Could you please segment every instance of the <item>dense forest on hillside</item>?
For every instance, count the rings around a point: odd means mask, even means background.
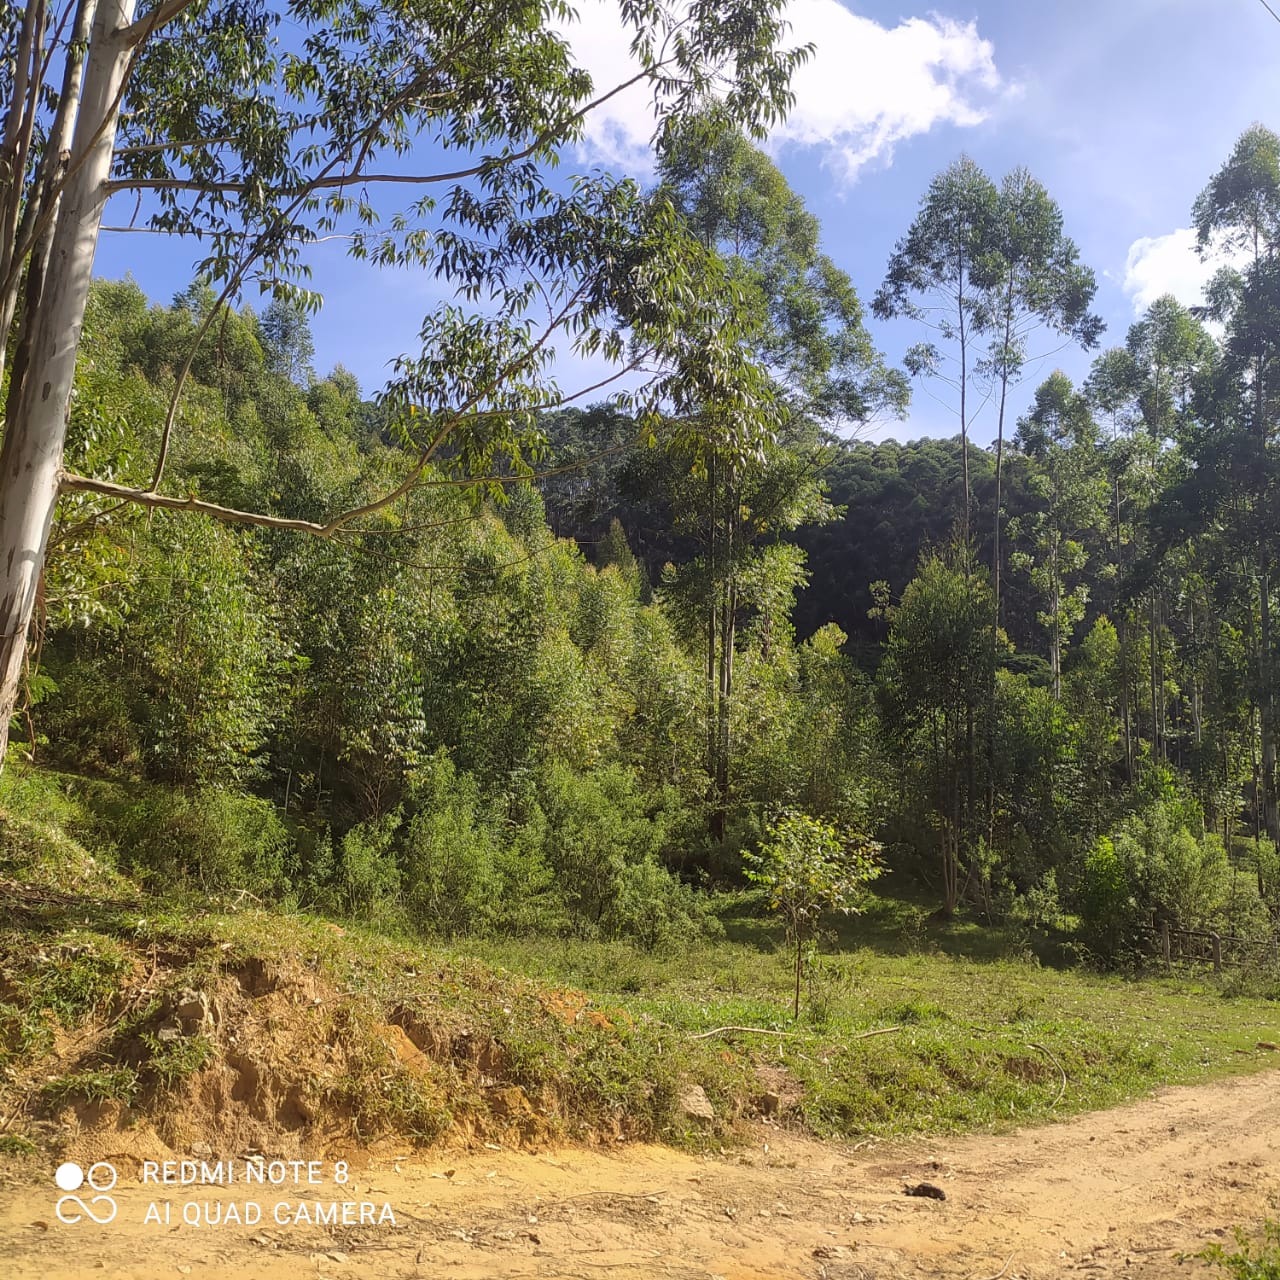
[[[850,279],[822,252],[819,228],[767,158],[732,131],[699,137],[663,160],[664,189],[754,314],[751,349],[786,408],[779,429],[747,449],[689,419],[662,423],[609,403],[532,414],[520,450],[478,482],[447,449],[403,496],[330,537],[68,492],[58,505],[14,744],[31,762],[69,775],[119,867],[153,886],[243,892],[429,934],[541,931],[657,943],[713,927],[706,891],[739,884],[782,830],[847,847],[850,832],[877,842],[885,868],[918,881],[944,911],[1057,923],[1072,915],[1093,955],[1120,956],[1158,921],[1265,936],[1280,905],[1276,761],[1276,449],[1280,140],[1255,126],[1212,178],[1193,211],[1202,245],[1250,250],[1215,277],[1201,310],[1162,297],[1124,334],[1103,336],[1089,309],[1094,289],[1049,195],[1023,170],[995,182],[964,160],[936,178],[889,266],[874,309],[918,320],[922,341],[899,372],[874,350]],[[169,490],[235,510],[316,522],[395,488],[407,439],[403,404],[366,395],[346,370],[316,373],[305,305],[287,292],[257,313],[197,285],[159,306],[128,280],[92,286],[66,448],[70,470],[145,486],[179,376],[198,336],[168,457]],[[905,413],[913,379],[937,379],[958,404],[956,439],[859,443],[857,427]],[[1097,351],[1088,379],[1024,382],[1026,366],[1045,338]],[[977,391],[1000,407],[998,444],[981,448],[968,438]]]

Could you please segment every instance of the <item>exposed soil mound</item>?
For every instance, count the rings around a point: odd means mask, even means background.
[[[305,941],[325,940],[329,953],[284,945],[246,950],[244,940],[205,939],[144,948],[103,938],[0,958],[12,1051],[7,1087],[0,1082],[0,1101],[23,1133],[71,1158],[227,1158],[257,1153],[287,1158],[363,1148],[376,1153],[382,1143],[537,1146],[559,1139],[610,1141],[659,1136],[689,1080],[647,1067],[643,1043],[621,1043],[636,1030],[624,1013],[594,1009],[583,992],[549,989],[478,966],[408,968],[400,956],[369,955],[311,922]],[[719,1096],[726,1117],[741,1111]]]

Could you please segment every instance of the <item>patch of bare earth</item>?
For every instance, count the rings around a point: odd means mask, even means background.
[[[1208,1273],[1202,1264],[1177,1258],[1271,1213],[1279,1187],[1280,1106],[1275,1071],[1196,1087],[1169,1089],[1135,1105],[1010,1134],[860,1146],[820,1144],[760,1125],[749,1148],[715,1160],[644,1146],[534,1154],[493,1148],[459,1157],[382,1156],[365,1161],[345,1188],[164,1188],[139,1186],[135,1154],[104,1144],[98,1154],[121,1164],[117,1217],[110,1225],[64,1225],[55,1218],[53,1185],[7,1187],[0,1202],[0,1272],[17,1280],[112,1276],[149,1280],[185,1275],[270,1280],[454,1277],[458,1280],[661,1277],[695,1280],[886,1280],[890,1277],[1025,1280],[1070,1276],[1121,1276],[1149,1280]],[[392,1204],[396,1226],[282,1226],[271,1220],[273,1203],[310,1204],[336,1198]],[[180,1221],[184,1202],[260,1200],[266,1211],[259,1225],[189,1226]],[[156,1198],[172,1201],[171,1224],[143,1223],[147,1205]],[[903,1195],[903,1186],[923,1181],[945,1190],[945,1201]]]

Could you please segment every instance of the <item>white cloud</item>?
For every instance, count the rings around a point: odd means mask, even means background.
[[[1202,304],[1204,287],[1222,265],[1242,264],[1245,258],[1235,255],[1212,255],[1203,261],[1196,252],[1197,235],[1192,228],[1179,228],[1162,236],[1140,238],[1131,244],[1127,254],[1123,284],[1124,291],[1130,296],[1135,314],[1141,314],[1160,296],[1171,293],[1184,307]]]
[[[981,123],[1002,86],[991,43],[979,36],[974,22],[962,24],[938,16],[910,18],[889,29],[853,13],[835,0],[796,0],[789,12],[797,41],[815,44],[814,56],[792,78],[796,101],[792,112],[775,136],[780,140],[827,148],[850,180],[870,161],[890,158],[894,144],[943,124],[968,127]]]
[[[813,56],[791,78],[796,101],[789,118],[775,132],[773,142],[820,148],[850,182],[871,161],[891,158],[894,144],[943,124],[965,127],[980,124],[1001,94],[1011,92],[997,71],[992,44],[980,36],[973,22],[961,23],[936,15],[908,18],[891,29],[852,12],[836,0],[793,0],[786,15],[792,26],[787,45],[814,44]],[[653,167],[649,144],[654,125],[650,90],[639,84],[589,114],[587,125],[588,153],[595,159],[645,172]],[[578,21],[564,31],[580,63],[589,70],[599,93],[625,81],[637,70],[629,54],[629,37],[611,0],[581,0]]]

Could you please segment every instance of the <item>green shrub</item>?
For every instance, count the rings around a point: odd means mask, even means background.
[[[631,938],[650,948],[681,935],[702,936],[713,926],[698,897],[661,866],[660,857],[673,816],[670,794],[646,797],[630,771],[616,764],[581,774],[557,764],[549,769],[543,788],[543,855],[572,933],[583,938]]]
[[[1140,922],[1140,909],[1132,891],[1129,870],[1116,847],[1116,842],[1110,837],[1104,836],[1099,838],[1085,855],[1076,888],[1080,918],[1087,939],[1103,956],[1115,957],[1124,939],[1131,937],[1135,928]]]
[[[1153,893],[1157,910],[1165,912],[1182,928],[1205,928],[1224,902],[1228,889],[1228,863],[1221,839],[1213,832],[1194,837],[1185,827],[1174,833],[1164,832],[1162,842],[1147,850],[1154,873]]]
[[[286,868],[291,847],[289,832],[274,806],[263,798],[210,789],[187,793],[156,788],[140,793],[103,816],[104,833],[116,842],[120,867],[155,889],[186,885],[206,892],[242,889],[259,896],[275,896],[287,889]]]
[[[143,753],[141,734],[129,703],[128,686],[99,663],[81,659],[56,672],[56,687],[37,711],[36,731],[46,738],[53,758],[81,772],[124,772],[131,775],[139,769]]]
[[[723,934],[723,926],[712,913],[707,897],[686,885],[652,860],[626,865],[618,875],[614,902],[607,916],[608,931],[614,936],[629,938],[647,950]]]
[[[401,817],[400,810],[377,819],[358,824],[343,835],[335,850],[331,873],[322,898],[322,904],[343,914],[368,918],[383,916],[400,898],[400,876],[394,852],[394,844]]]
[[[496,904],[495,925],[505,932],[562,935],[570,931],[569,917],[556,885],[555,874],[547,860],[548,826],[545,812],[535,800],[523,806],[519,821],[514,821],[498,834],[494,865],[502,885],[500,901]]]
[[[582,937],[608,936],[622,873],[626,866],[656,859],[663,839],[661,824],[648,816],[633,774],[616,764],[583,774],[556,763],[549,768],[542,801],[546,817],[546,856],[575,932]]]
[[[1124,946],[1140,946],[1139,930],[1162,918],[1179,928],[1202,929],[1214,924],[1230,896],[1230,868],[1220,837],[1202,831],[1198,809],[1182,795],[1162,793],[1124,821],[1112,835],[1099,838],[1086,855],[1077,879],[1076,892],[1081,919],[1090,943],[1106,956],[1114,957]]]
[[[399,842],[401,877],[407,911],[415,923],[428,930],[448,935],[484,929],[499,916],[502,896],[494,830],[482,820],[477,784],[469,774],[458,774],[447,755],[434,756],[413,780],[409,801],[418,808],[404,828]]]

